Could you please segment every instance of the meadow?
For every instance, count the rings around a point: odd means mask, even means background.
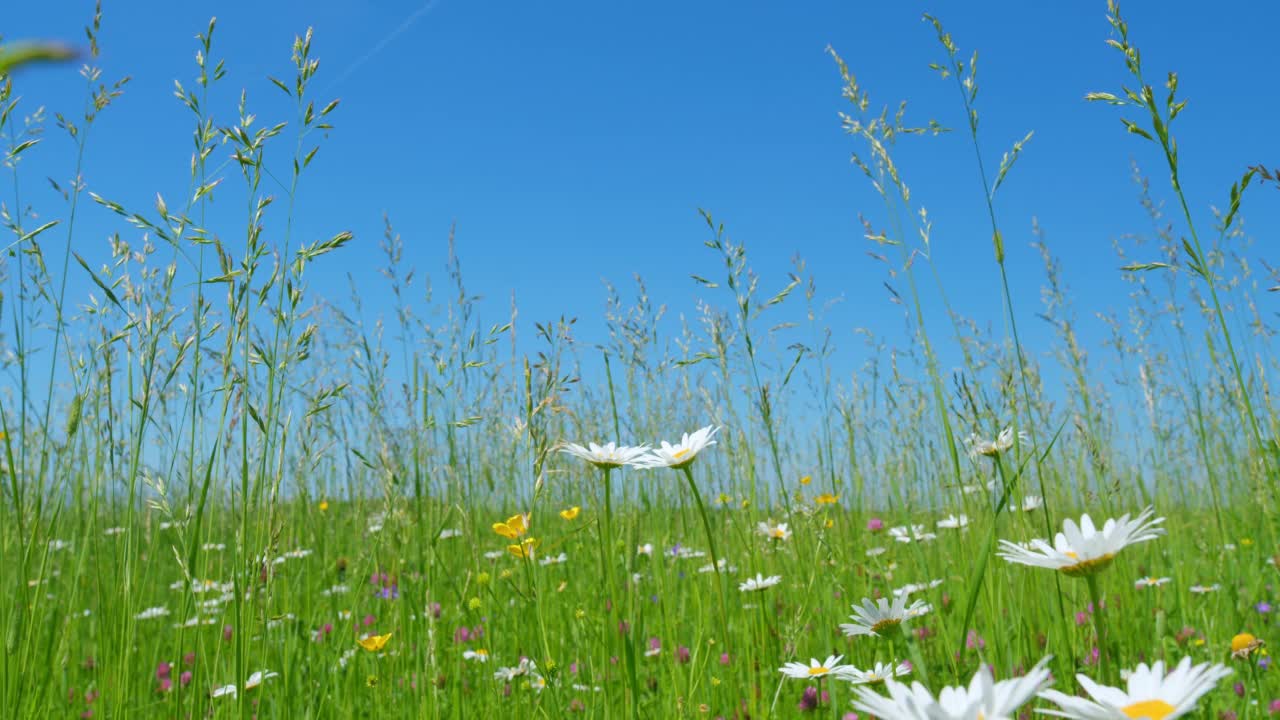
[[[451,240],[445,279],[435,288],[411,267],[391,220],[381,241],[337,231],[320,241],[294,237],[294,199],[341,106],[313,91],[320,68],[308,30],[288,49],[293,75],[271,80],[297,109],[288,120],[258,118],[248,102],[216,108],[206,98],[225,78],[214,21],[200,32],[174,96],[190,115],[192,147],[188,192],[132,208],[79,181],[58,186],[66,206],[32,209],[22,197],[45,179],[25,169],[54,133],[78,147],[111,140],[89,131],[129,87],[97,69],[99,14],[75,59],[60,45],[0,45],[0,127],[6,159],[0,191],[4,227],[0,501],[0,717],[482,718],[493,717],[1022,719],[1046,712],[1072,718],[1265,718],[1280,712],[1280,689],[1266,649],[1275,625],[1280,411],[1273,402],[1275,275],[1240,223],[1250,203],[1275,202],[1276,176],[1263,165],[1244,165],[1217,197],[1189,197],[1179,173],[1177,119],[1185,106],[1175,73],[1155,78],[1115,4],[1098,35],[1113,47],[1115,73],[1086,98],[1119,117],[1148,169],[1134,191],[1151,219],[1142,241],[1099,263],[1130,284],[1129,305],[1100,314],[1113,335],[1103,348],[1080,345],[1076,304],[1046,243],[1040,297],[1012,296],[1005,238],[997,201],[1028,140],[993,154],[983,140],[975,56],[930,17],[938,54],[920,63],[955,88],[961,127],[909,123],[889,88],[866,89],[833,48],[831,81],[844,84],[843,123],[855,164],[884,202],[865,211],[866,240],[888,272],[910,339],[904,348],[871,342],[872,361],[842,366],[816,283],[804,273],[757,268],[720,219],[704,213],[707,263],[690,271],[704,301],[676,334],[643,283],[608,292],[607,339],[579,341],[572,313],[534,324],[518,316],[482,317]],[[1004,317],[972,319],[930,299],[944,291],[929,256],[930,221],[895,161],[897,143],[947,133],[969,142],[991,225],[979,248],[1004,299]],[[308,284],[308,269],[378,244],[395,307],[370,308]],[[84,111],[47,112],[24,102],[27,63],[47,63],[85,78]],[[91,205],[119,216],[105,261],[78,235],[76,217]],[[1015,309],[1033,307],[1055,328],[1051,348],[1020,343]],[[213,199],[243,208],[241,225],[213,225]],[[963,359],[958,368],[939,362],[943,346]],[[811,340],[782,343],[784,327]]]

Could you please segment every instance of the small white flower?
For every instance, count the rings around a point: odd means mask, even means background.
[[[575,456],[603,469],[611,469],[628,465],[644,467],[643,462],[650,451],[647,446],[620,446],[611,442],[604,445],[589,443],[586,447],[572,443],[565,443],[556,449],[561,452]]]
[[[654,550],[654,546],[650,543],[645,543],[637,546],[637,554],[643,555],[647,555],[651,556]]]
[[[556,556],[547,556],[542,558],[538,561],[539,565],[546,566],[565,563],[568,559],[566,554],[563,552]]]
[[[233,684],[227,685],[215,688],[210,693],[210,697],[217,698],[227,696],[235,697],[237,693],[237,686]]]
[[[727,559],[721,558],[717,564],[720,571],[727,573],[733,573],[737,572],[737,567],[728,564]],[[698,568],[698,573],[707,573],[714,572],[717,568],[712,563],[708,563]]]
[[[887,599],[881,598],[876,601],[864,598],[861,605],[852,605],[854,614],[849,617],[855,622],[839,625],[846,636],[869,635],[878,636],[882,631],[901,626],[905,621],[928,613],[932,608],[919,599],[907,606],[908,595],[904,594],[899,596],[890,604]]]
[[[781,576],[774,575],[766,577],[758,573],[756,577],[747,579],[738,586],[741,592],[752,592],[761,591],[779,584],[781,580]]]
[[[345,594],[349,592],[349,587],[344,584],[338,584],[321,591],[321,595],[327,597],[335,595]]]
[[[949,515],[936,523],[937,527],[943,529],[960,529],[966,527],[969,523],[969,518],[963,513],[958,516],[954,515]]]
[[[1079,684],[1091,698],[1074,697],[1055,690],[1044,690],[1039,697],[1059,705],[1058,709],[1040,711],[1047,714],[1079,720],[1109,720],[1113,718],[1149,718],[1163,720],[1173,720],[1193,711],[1198,700],[1213,689],[1219,681],[1230,675],[1232,671],[1221,664],[1206,663],[1192,666],[1191,657],[1185,657],[1166,675],[1163,661],[1158,661],[1149,667],[1141,663],[1128,676],[1125,689],[1099,685],[1086,676],[1077,674]]]
[[[1021,505],[1022,512],[1031,512],[1043,506],[1043,498],[1035,495],[1028,495],[1023,498]]]
[[[463,652],[462,657],[467,660],[484,663],[488,662],[489,658],[489,654],[487,650],[483,649],[478,649],[476,650],[467,650]]]
[[[167,616],[171,612],[165,607],[152,607],[144,610],[136,615],[135,618],[141,620],[152,619]]]
[[[674,445],[662,441],[659,448],[651,449],[647,456],[641,460],[643,466],[652,468],[667,467],[679,469],[686,467],[693,463],[699,453],[716,442],[713,438],[720,428],[715,426],[706,426],[692,433],[683,434],[681,441]]]
[[[918,584],[912,583],[900,588],[895,589],[891,592],[895,597],[902,596],[908,596],[917,592],[938,587],[945,581],[941,579],[936,579],[925,583]]]
[[[834,655],[821,662],[815,658],[811,658],[808,665],[801,662],[788,662],[780,670],[785,676],[795,679],[811,679],[831,675],[839,676],[853,667],[839,664],[842,659],[842,655]]]
[[[1006,427],[999,434],[995,440],[987,440],[973,433],[965,440],[968,455],[972,460],[984,456],[995,456],[1005,452],[1012,448],[1014,444],[1014,433],[1011,427]],[[1018,432],[1019,441],[1025,443],[1030,441],[1025,432]]]
[[[1190,592],[1197,594],[1205,594],[1217,591],[1221,589],[1221,584],[1216,583],[1208,586],[1196,584],[1189,588]]]
[[[855,685],[869,685],[881,683],[888,679],[909,674],[912,668],[906,663],[893,664],[877,662],[870,670],[860,670],[851,666],[839,674],[840,678],[850,682]]]
[[[789,529],[788,523],[784,523],[774,524],[772,520],[765,522],[759,522],[757,526],[758,533],[767,538],[772,540],[785,541],[791,537],[792,533]]]
[[[265,680],[279,676],[279,672],[267,671],[256,671],[245,681],[244,688],[247,691],[255,688],[262,684]]]
[[[870,558],[876,557],[886,552],[886,548],[882,547],[870,547],[865,552],[866,556]]]
[[[914,524],[909,526],[898,526],[889,528],[888,534],[898,542],[905,543],[910,543],[914,540],[923,542],[932,540],[937,538],[936,533],[925,532],[926,529],[924,525]]]
[[[69,541],[65,541],[60,539],[51,539],[48,543],[49,550],[55,552],[70,548],[73,544]]]
[[[463,532],[459,529],[453,528],[445,529],[440,532],[439,539],[449,539],[462,536]]]
[[[125,532],[125,528],[121,527],[113,527],[105,530],[104,533],[107,536],[114,536],[123,534]]]
[[[1135,581],[1135,589],[1140,589],[1152,587],[1159,587],[1171,581],[1171,578],[1167,577],[1144,577]]]
[[[214,543],[204,543],[202,546],[202,550],[208,552],[220,552],[225,550],[226,545],[222,543]]]

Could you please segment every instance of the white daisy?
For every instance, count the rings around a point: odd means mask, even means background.
[[[125,532],[125,528],[121,527],[113,527],[112,528],[108,528],[103,532],[107,536],[114,536],[122,534]]]
[[[536,663],[528,658],[522,658],[516,667],[501,667],[496,670],[494,674],[494,678],[508,682],[512,681],[514,678],[531,674],[536,674]]]
[[[1043,506],[1043,498],[1035,495],[1028,495],[1023,498],[1021,505],[1021,510],[1024,512],[1031,512]]]
[[[637,554],[651,556],[653,552],[654,548],[651,543],[646,543],[638,546],[637,549]]]
[[[561,452],[572,455],[603,469],[611,469],[629,465],[639,466],[648,454],[650,449],[646,446],[632,446],[618,445],[611,442],[604,445],[598,445],[594,443],[588,443],[586,447],[573,443],[564,443],[557,448]]]
[[[994,456],[1006,452],[1014,446],[1014,434],[1011,427],[1006,427],[999,434],[995,440],[987,440],[972,432],[965,442],[968,455],[972,460],[982,456]],[[1022,442],[1030,442],[1025,432],[1018,432],[1018,439]]]
[[[944,519],[937,521],[936,526],[943,529],[960,529],[965,527],[970,523],[967,515],[962,514],[958,516],[954,515],[949,515]]]
[[[211,689],[210,696],[212,698],[217,698],[227,696],[235,697],[237,693],[237,686],[233,684],[223,686]]]
[[[793,533],[789,530],[788,523],[784,523],[774,524],[771,519],[767,522],[759,522],[757,526],[758,533],[772,540],[787,541]]]
[[[1196,584],[1189,588],[1190,592],[1197,594],[1205,594],[1217,591],[1221,589],[1221,584],[1216,583],[1208,586]]]
[[[774,575],[766,577],[758,573],[756,577],[748,579],[739,585],[740,592],[752,592],[761,591],[779,584],[781,580],[781,576]]]
[[[167,616],[170,611],[165,607],[153,607],[143,610],[134,617],[139,620],[152,619]]]
[[[733,573],[737,572],[737,567],[728,564],[727,559],[721,558],[716,565],[708,563],[698,568],[698,573],[707,573],[714,572],[718,567],[721,572],[729,573]]]
[[[1079,720],[1110,720],[1114,718],[1147,718],[1151,720],[1173,720],[1193,711],[1198,700],[1213,689],[1218,682],[1231,674],[1231,670],[1220,664],[1205,663],[1193,666],[1191,657],[1184,657],[1173,670],[1166,675],[1163,661],[1157,661],[1151,667],[1141,663],[1129,675],[1126,682],[1127,690],[1097,684],[1084,675],[1076,675],[1079,683],[1092,699],[1074,697],[1055,690],[1046,690],[1040,693],[1040,697],[1056,704],[1060,708],[1039,711],[1044,713]]]
[[[484,663],[489,661],[489,654],[486,649],[480,648],[482,649],[471,650],[467,650],[462,653],[462,657],[467,660]]]
[[[898,526],[889,528],[888,533],[892,537],[898,542],[905,543],[909,543],[914,540],[919,541],[929,541],[937,538],[936,533],[925,532],[926,529],[924,525],[915,524],[907,526]]]
[[[482,555],[487,559],[492,560],[496,560],[505,557],[508,553],[504,550],[495,550],[493,551],[487,551]]]
[[[893,664],[876,662],[873,667],[867,670],[861,670],[847,665],[845,670],[840,673],[839,677],[856,685],[868,685],[881,683],[890,678],[906,675],[911,672],[911,667],[906,663]]]
[[[679,443],[672,445],[664,441],[660,442],[660,447],[650,450],[647,457],[643,459],[644,466],[653,468],[666,467],[679,469],[689,466],[700,452],[710,446],[716,444],[714,437],[720,428],[716,426],[706,426],[692,433],[685,433]]]
[[[267,671],[257,671],[250,675],[248,679],[245,681],[244,688],[247,691],[255,688],[262,684],[265,680],[279,676],[279,672]]]
[[[945,581],[942,579],[937,579],[924,583],[910,583],[905,586],[893,590],[892,594],[896,597],[904,595],[908,596],[917,592],[938,587]]]
[[[538,561],[540,565],[545,566],[556,564],[561,564],[567,562],[567,555],[563,552],[556,556],[548,556],[543,558]]]
[[[946,687],[935,697],[918,681],[908,686],[886,677],[884,683],[890,694],[887,698],[868,688],[856,688],[857,697],[852,701],[855,708],[879,717],[897,720],[1013,720],[1017,710],[1051,682],[1049,670],[1045,666],[1047,657],[1022,677],[995,682],[988,667],[982,665],[967,687]]]
[[[1129,545],[1147,541],[1165,534],[1165,530],[1158,526],[1165,518],[1152,518],[1153,509],[1149,507],[1131,520],[1128,513],[1119,519],[1108,519],[1101,529],[1096,529],[1088,513],[1083,515],[1078,526],[1070,517],[1064,521],[1063,531],[1056,534],[1053,545],[1042,539],[1035,539],[1025,546],[1004,540],[1000,541],[1001,549],[997,554],[1010,562],[1058,570],[1069,576],[1083,576],[1097,572],[1108,566],[1119,552]]]
[[[1134,582],[1135,589],[1141,589],[1151,587],[1159,587],[1171,581],[1171,578],[1167,577],[1143,577]]]
[[[865,553],[867,557],[876,557],[886,552],[886,548],[882,547],[871,547],[866,550]]]
[[[206,543],[202,545],[202,550],[207,552],[214,551],[220,552],[225,550],[226,545],[222,543]]]
[[[852,666],[838,664],[842,659],[841,655],[827,656],[825,661],[820,662],[816,659],[811,659],[808,665],[801,662],[788,662],[779,671],[788,677],[796,679],[809,679],[823,677],[829,675],[834,675],[838,677],[849,670],[853,670]]]
[[[852,605],[854,614],[849,617],[855,622],[840,624],[841,628],[846,636],[867,635],[877,636],[882,632],[901,625],[908,620],[928,613],[932,607],[920,600],[914,601],[909,607],[907,594],[899,595],[891,604],[886,598],[881,598],[876,601],[864,598],[862,605]]]

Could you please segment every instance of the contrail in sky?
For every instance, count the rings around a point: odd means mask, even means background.
[[[411,14],[397,27],[378,42],[375,46],[345,69],[327,86],[326,91],[338,85],[356,72],[366,63],[393,42],[439,4],[439,0],[429,0]]]

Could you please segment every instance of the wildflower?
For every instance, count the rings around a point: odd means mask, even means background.
[[[1028,495],[1023,498],[1021,505],[1021,510],[1024,512],[1031,512],[1043,506],[1043,500],[1040,496]]]
[[[814,502],[819,505],[836,504],[839,502],[839,497],[830,493],[822,493],[814,498]]]
[[[929,541],[937,538],[935,533],[925,532],[925,526],[917,524],[913,524],[908,526],[898,526],[890,528],[887,532],[898,542],[905,543],[909,543],[913,541]]]
[[[960,529],[965,527],[970,523],[967,515],[962,514],[958,516],[949,515],[945,518],[937,522],[936,527],[944,529]]]
[[[1250,633],[1241,633],[1234,636],[1231,641],[1231,656],[1235,659],[1248,659],[1251,655],[1256,653],[1264,647],[1265,643]]]
[[[799,483],[804,486],[810,485],[812,479],[810,475],[804,475],[799,479]]]
[[[540,540],[533,538],[526,538],[518,544],[507,545],[507,551],[511,554],[519,558],[531,558],[535,549],[539,546]]]
[[[1135,589],[1141,589],[1151,587],[1159,587],[1164,585],[1171,581],[1171,578],[1167,577],[1144,577],[1135,581]]]
[[[556,556],[550,556],[550,555],[539,560],[539,565],[546,566],[554,564],[564,564],[567,560],[567,554],[563,552]]]
[[[866,556],[870,558],[872,557],[876,557],[886,552],[886,548],[882,547],[870,547],[865,552]]]
[[[936,579],[925,583],[916,584],[910,583],[905,586],[893,590],[892,594],[896,597],[904,595],[908,596],[917,592],[938,587],[945,581],[942,579]]]
[[[1007,720],[1015,716],[1017,710],[1052,681],[1044,658],[1023,677],[995,682],[987,664],[981,666],[967,687],[946,687],[935,697],[919,681],[907,686],[891,678],[884,680],[890,696],[885,697],[866,687],[857,688],[853,704],[856,709],[884,718],[919,720],[970,720],[977,717],[986,720]]]
[[[321,500],[319,504],[318,503],[318,508],[320,512],[326,512],[329,507],[329,502],[326,500]]]
[[[758,573],[755,578],[749,578],[738,586],[741,592],[752,592],[761,591],[779,584],[782,577],[777,575],[766,577]]]
[[[463,652],[462,656],[464,659],[482,663],[488,662],[489,658],[489,653],[486,649],[480,648],[473,650],[467,650]]]
[[[104,533],[107,536],[115,536],[123,534],[125,532],[125,528],[121,527],[112,527],[105,530]]]
[[[528,514],[522,513],[509,518],[504,522],[493,523],[492,527],[493,531],[504,538],[515,540],[524,535],[528,532],[530,518]]]
[[[135,619],[141,620],[152,619],[166,616],[170,614],[170,611],[165,607],[151,607],[142,611],[135,616]]]
[[[1267,614],[1271,612],[1272,608],[1271,604],[1265,601],[1261,601],[1254,606],[1256,611],[1261,614]]]
[[[889,663],[883,663],[877,662],[870,670],[860,670],[849,665],[839,674],[840,678],[856,685],[869,685],[882,683],[887,679],[909,674],[911,670],[910,664],[904,662],[896,665]]]
[[[767,522],[759,522],[757,526],[757,531],[762,535],[770,539],[782,541],[788,540],[792,534],[787,523],[774,524],[771,519]]]
[[[965,442],[970,459],[976,459],[982,456],[992,457],[1004,453],[1014,446],[1014,433],[1011,427],[1006,427],[999,434],[995,440],[987,440],[972,432]],[[1019,431],[1018,439],[1023,442],[1030,441],[1025,433]]]
[[[370,674],[366,679],[366,687],[372,688],[377,686],[377,676]]]
[[[868,532],[876,533],[884,529],[884,521],[878,518],[871,518],[867,523],[867,528]]]
[[[840,661],[844,658],[840,655],[827,656],[825,661],[820,662],[816,659],[810,659],[808,666],[801,662],[788,662],[779,671],[788,677],[796,679],[808,679],[821,677],[831,674],[837,675],[853,668],[847,665],[840,665]]]
[[[562,452],[580,458],[601,469],[613,469],[626,465],[641,466],[649,452],[649,448],[645,446],[620,446],[612,442],[602,445],[590,443],[586,447],[573,443],[565,443],[556,449]]]
[[[391,637],[393,633],[388,633],[384,635],[369,635],[358,640],[357,643],[360,647],[369,652],[377,652],[383,649]]]
[[[1216,583],[1208,586],[1196,584],[1190,587],[1189,590],[1194,594],[1205,594],[1217,591],[1221,589],[1221,584]]]
[[[575,520],[579,516],[581,508],[578,506],[573,506],[573,507],[560,511],[559,514],[564,520],[569,521]]]
[[[247,678],[244,685],[246,691],[256,688],[268,679],[278,677],[280,673],[271,671],[256,671]]]
[[[1190,657],[1185,657],[1166,675],[1163,661],[1158,661],[1149,667],[1142,663],[1127,676],[1127,690],[1099,685],[1083,675],[1076,675],[1080,685],[1092,699],[1074,697],[1055,690],[1045,690],[1038,696],[1059,706],[1057,710],[1041,710],[1045,713],[1080,720],[1120,717],[1172,720],[1191,712],[1200,698],[1212,690],[1217,682],[1231,674],[1231,670],[1219,664],[1203,664],[1192,666]]]
[[[853,622],[839,625],[846,636],[867,635],[878,636],[881,632],[901,626],[905,621],[928,613],[932,608],[919,599],[907,606],[908,595],[904,594],[897,597],[891,604],[886,599],[881,598],[874,602],[870,599],[864,599],[861,605],[852,605],[854,614],[849,617]]]
[[[679,444],[671,445],[665,441],[661,442],[660,447],[649,451],[647,456],[638,460],[636,464],[651,468],[666,467],[678,469],[687,467],[693,463],[699,453],[706,448],[717,443],[713,438],[720,428],[716,426],[706,426],[692,433],[684,433]]]
[[[233,684],[223,686],[211,689],[210,696],[212,698],[217,698],[227,696],[235,697],[237,693],[237,686]]]
[[[1027,547],[1002,539],[999,555],[1010,562],[1057,570],[1068,576],[1084,576],[1098,572],[1107,567],[1121,550],[1130,545],[1150,540],[1165,534],[1164,528],[1157,527],[1165,518],[1152,518],[1153,508],[1147,508],[1131,520],[1127,513],[1118,520],[1108,519],[1101,529],[1096,529],[1088,514],[1083,515],[1079,524],[1069,518],[1064,521],[1063,530],[1055,536],[1053,546],[1043,539],[1033,539]]]
[[[651,543],[646,543],[638,546],[637,549],[637,554],[651,556],[653,552],[654,548]]]

